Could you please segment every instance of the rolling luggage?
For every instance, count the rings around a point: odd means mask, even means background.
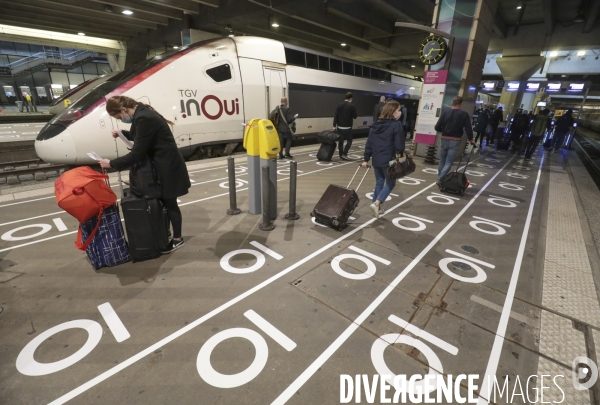
[[[317,142],[328,144],[335,144],[335,142],[339,141],[340,137],[340,134],[334,131],[328,130],[320,132],[317,136]]]
[[[470,182],[467,178],[465,172],[471,156],[475,148],[473,147],[468,155],[468,159],[464,169],[462,173],[459,173],[458,170],[461,164],[463,155],[460,160],[455,171],[447,174],[441,184],[440,190],[455,194],[464,195],[465,191],[468,187]]]
[[[135,262],[151,259],[158,257],[165,251],[169,241],[169,226],[168,215],[159,199],[145,199],[137,197],[131,193],[129,189],[124,189],[121,204],[131,258]]]
[[[511,142],[511,134],[507,132],[503,132],[498,134],[497,142],[496,147],[497,150],[508,150]]]
[[[319,149],[317,153],[317,158],[319,161],[323,161],[327,162],[331,161],[333,155],[336,149],[336,144],[335,142],[332,144],[323,143]]]
[[[104,209],[100,221],[98,228],[94,235],[94,230],[98,224],[98,217],[95,216],[79,225],[81,240],[85,245],[90,237],[91,239],[85,250],[89,260],[95,270],[105,267],[111,267],[131,261],[119,213],[118,206],[115,204]]]
[[[338,186],[333,184],[329,185],[325,192],[320,199],[311,213],[311,216],[314,217],[316,222],[330,227],[339,231],[343,230],[347,225],[348,219],[358,205],[359,198],[355,190],[349,188],[360,168],[360,165],[347,187]],[[370,168],[370,166],[366,171],[356,189],[358,189],[364,180]]]

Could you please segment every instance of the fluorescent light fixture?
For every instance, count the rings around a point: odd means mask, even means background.
[[[548,83],[546,89],[546,91],[560,91],[561,85],[561,83]]]
[[[177,49],[180,47],[178,46],[173,46],[173,49]]]
[[[122,14],[128,15],[132,15],[133,13],[133,11],[126,9],[122,11]]]
[[[78,35],[83,36],[87,35],[86,34],[82,32],[78,32]]]
[[[233,38],[235,35],[234,34],[230,34],[227,36]]]
[[[411,68],[415,68],[416,66],[413,64],[410,65]]]
[[[483,85],[483,89],[488,90],[493,90],[495,87],[495,82],[484,82]]]
[[[415,87],[410,86],[412,87],[408,88],[411,90],[415,90]]]
[[[519,87],[519,82],[508,82],[507,85],[507,91],[518,91]]]
[[[540,86],[540,83],[538,82],[528,82],[526,85],[526,91],[538,91]]]
[[[339,44],[343,47],[344,47],[348,44],[344,43]]]
[[[569,91],[582,91],[585,85],[584,83],[573,83],[569,84]]]
[[[585,55],[585,51],[581,50],[583,51],[578,51],[577,54],[577,56],[583,56]]]
[[[273,27],[279,27],[279,24],[275,22],[270,25]]]
[[[547,106],[547,102],[545,101],[538,101],[536,105],[538,107],[545,107]]]
[[[557,51],[554,51],[550,52],[549,56],[552,57],[554,57],[558,56],[558,52]]]
[[[517,9],[519,10],[523,7],[520,5],[516,7],[518,8]]]

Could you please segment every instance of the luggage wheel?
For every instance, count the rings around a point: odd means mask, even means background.
[[[339,227],[340,226],[340,222],[336,219],[333,219],[332,221],[332,225],[336,227]]]

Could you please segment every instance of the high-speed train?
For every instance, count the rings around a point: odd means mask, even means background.
[[[87,81],[70,90],[58,98],[52,101],[49,106],[48,110],[50,114],[54,115],[59,113],[65,109],[64,104],[65,100],[69,100],[69,104],[73,103],[83,96],[86,93],[83,91],[86,87],[91,85],[99,79],[95,78]]]
[[[180,150],[186,158],[195,154],[207,157],[230,154],[243,139],[244,123],[254,118],[268,117],[270,111],[279,105],[281,97],[288,97],[292,112],[298,113],[296,137],[306,137],[332,127],[333,113],[347,91],[352,91],[358,115],[353,127],[367,131],[372,122],[372,111],[380,95],[397,98],[420,93],[421,82],[397,75],[366,65],[263,38],[243,36],[210,40],[189,45],[179,50],[149,59],[127,70],[103,76],[86,87],[84,96],[55,116],[38,134],[35,144],[37,155],[46,162],[80,165],[96,163],[86,154],[92,151],[104,158],[113,158],[129,153],[124,143],[111,137],[111,129],[128,129],[129,125],[111,118],[104,109],[107,99],[116,95],[124,95],[150,105],[166,118],[174,122],[173,133]]]

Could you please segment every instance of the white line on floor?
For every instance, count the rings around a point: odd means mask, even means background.
[[[282,258],[284,257],[265,246],[255,241],[251,241],[250,244],[272,257],[276,260],[279,260],[284,259]]]
[[[119,343],[129,338],[130,334],[116,312],[114,310],[110,303],[107,302],[98,306],[98,309],[112,333],[116,340]]]
[[[470,296],[471,301],[472,301],[491,309],[501,313],[502,311],[502,306],[499,305],[475,295]],[[510,311],[510,316],[514,319],[520,322],[526,323],[532,326],[537,326],[538,322],[514,311]]]
[[[458,348],[417,327],[398,317],[394,315],[390,315],[388,320],[397,325],[414,335],[428,341],[444,350],[453,355],[456,355],[458,352]],[[392,344],[395,342],[387,342]]]
[[[378,256],[359,248],[352,245],[351,244],[348,248],[357,252],[365,256],[380,262],[386,265],[390,265],[392,263],[391,262]]]
[[[252,322],[259,328],[288,351],[292,351],[297,345],[296,343],[274,326],[265,319],[258,314],[253,310],[249,310],[244,313],[244,316]]]

